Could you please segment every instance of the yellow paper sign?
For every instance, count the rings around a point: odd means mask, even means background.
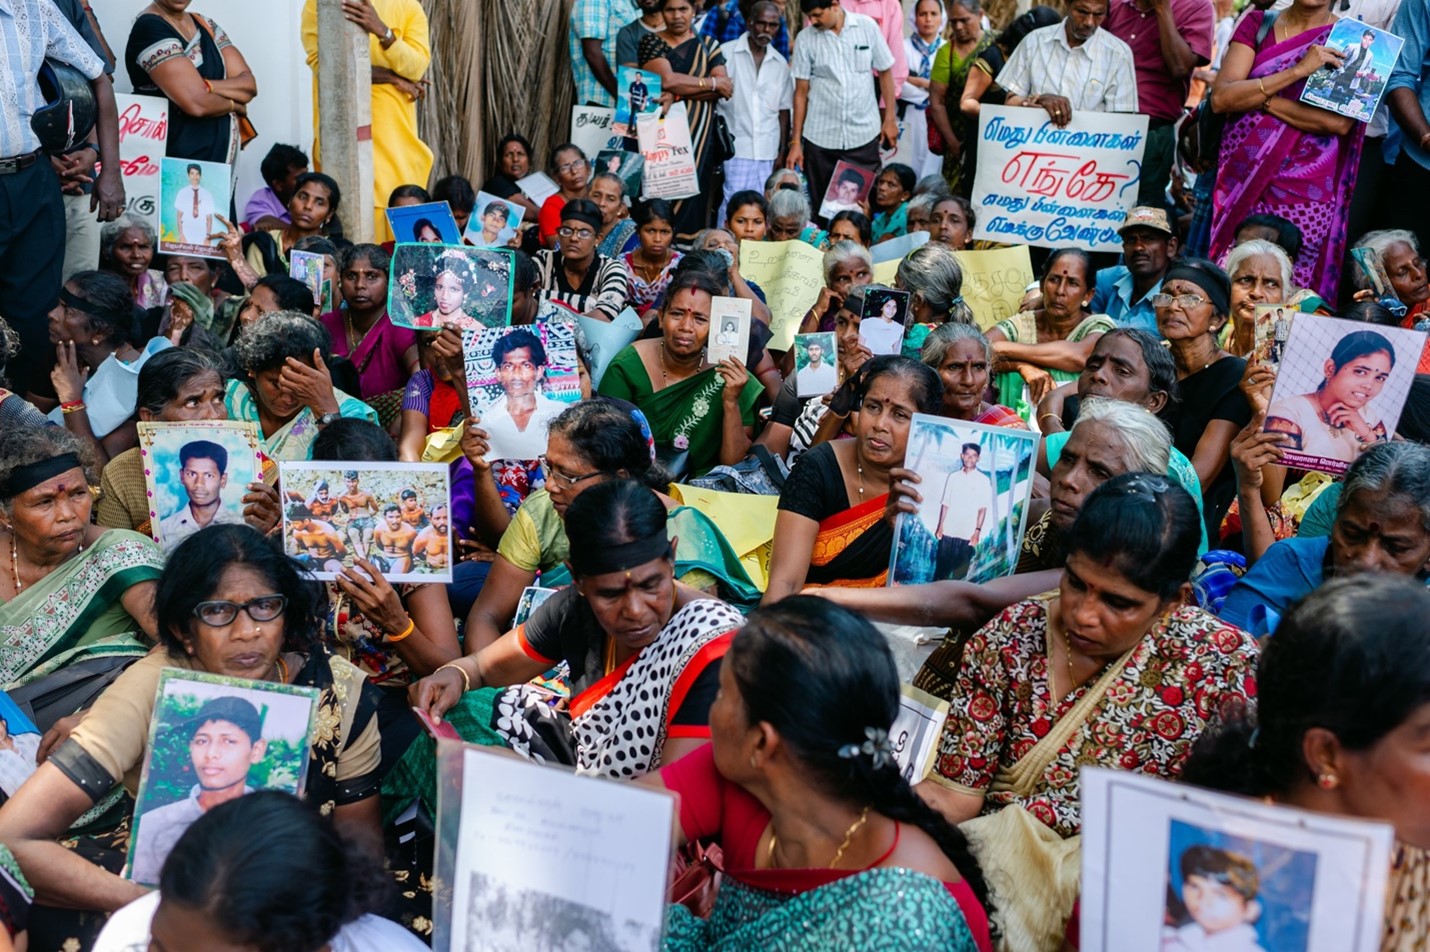
[[[800,240],[768,242],[746,240],[741,242],[740,257],[740,273],[746,279],[759,285],[766,294],[766,302],[771,312],[772,350],[788,350],[805,314],[815,303],[824,284],[821,251]]]
[[[978,327],[986,331],[997,323],[1017,313],[1025,288],[1034,280],[1028,247],[1019,245],[1007,248],[955,252],[963,271],[963,296],[972,310]]]

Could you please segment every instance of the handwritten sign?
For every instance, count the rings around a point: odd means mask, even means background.
[[[977,251],[960,251],[954,252],[963,270],[962,293],[980,328],[986,331],[1000,321],[1016,314],[1025,289],[1034,279],[1029,250],[1025,244],[1012,247]]]
[[[659,198],[676,200],[699,195],[700,189],[697,178],[685,104],[677,101],[663,118],[655,114],[645,113],[637,116],[637,129],[640,151],[646,162],[643,180],[643,197],[647,199]]]
[[[753,280],[764,290],[771,313],[772,340],[768,346],[774,350],[787,350],[792,344],[803,316],[816,302],[823,285],[822,252],[801,240],[770,242],[744,240],[740,248],[740,273],[748,280]]]
[[[613,134],[612,126],[615,109],[595,106],[575,105],[572,110],[570,141],[579,147],[588,159],[593,159],[601,149],[606,148]]]
[[[160,162],[166,151],[169,101],[165,98],[114,93],[119,114],[118,123],[121,173],[126,195],[128,215],[148,222],[157,232],[160,224],[160,193],[161,179]]]
[[[1069,124],[1061,128],[1053,124],[1043,109],[984,106],[979,115],[979,161],[972,196],[978,214],[973,238],[1046,247],[1078,247],[1093,251],[1119,251],[1122,245],[1116,231],[1128,209],[1135,203],[1148,125],[1147,116],[1075,111]]]

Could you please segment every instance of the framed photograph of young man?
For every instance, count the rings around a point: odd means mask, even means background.
[[[166,553],[194,532],[211,525],[243,524],[243,496],[248,493],[248,486],[261,480],[260,439],[254,423],[231,421],[195,421],[187,422],[138,422],[137,427],[148,500],[150,533]]]

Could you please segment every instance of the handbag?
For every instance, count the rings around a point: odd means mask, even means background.
[[[1209,168],[1218,161],[1227,116],[1223,113],[1216,113],[1211,106],[1211,95],[1209,90],[1192,114],[1195,128],[1195,147],[1191,150],[1193,157],[1198,164]],[[1276,22],[1280,11],[1273,10],[1265,13],[1256,35],[1255,49],[1259,49]]]
[[[717,898],[722,872],[723,854],[718,845],[692,841],[677,853],[675,859],[675,874],[668,891],[668,903],[685,906],[691,913],[700,918],[707,918]]]
[[[244,148],[259,135],[255,127],[246,114],[236,114],[237,130],[240,141],[239,146],[240,150]],[[216,44],[216,39],[206,19],[202,16],[195,16],[196,22],[209,36]]]
[[[735,156],[735,139],[725,119],[720,113],[716,112],[714,118],[714,131],[715,159],[718,164],[722,164]]]

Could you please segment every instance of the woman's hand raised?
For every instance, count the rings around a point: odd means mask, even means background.
[[[330,374],[319,350],[314,349],[312,366],[290,356],[280,371],[280,385],[299,397],[305,406],[310,408],[316,418],[327,414],[340,412]]]

